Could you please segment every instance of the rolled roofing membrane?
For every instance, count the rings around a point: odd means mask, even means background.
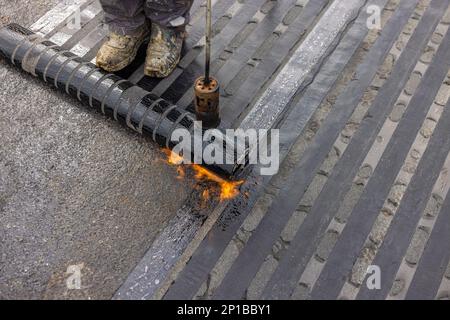
[[[117,121],[142,135],[150,137],[161,146],[171,149],[177,144],[171,141],[172,133],[177,129],[185,129],[189,131],[193,140],[195,114],[185,110],[132,83],[113,74],[103,71],[90,62],[85,61],[77,55],[65,50],[48,40],[17,24],[14,23],[0,29],[0,54],[16,66],[33,75],[38,77],[61,91],[77,99],[87,106],[94,108],[105,115]],[[234,163],[232,164],[218,164],[208,165],[212,170],[228,177],[237,176],[245,166]],[[235,144],[227,141],[224,133],[222,133],[222,144],[225,152],[237,160]],[[212,142],[202,142],[202,151]],[[194,141],[192,141],[189,153],[194,154]]]

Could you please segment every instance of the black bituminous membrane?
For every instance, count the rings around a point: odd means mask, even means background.
[[[47,40],[43,39],[27,29],[17,24],[10,24],[0,30],[0,54],[16,66],[40,78],[49,84],[77,99],[87,106],[91,107],[126,126],[146,136],[150,137],[163,147],[173,148],[175,144],[169,140],[174,130],[183,128],[193,132],[195,115],[182,109],[166,100],[151,93],[116,75],[107,73],[97,68],[94,64],[84,61],[79,57]],[[231,177],[237,175],[240,167],[232,163],[232,165],[214,165],[209,167],[219,173]],[[237,155],[234,147],[226,150]]]

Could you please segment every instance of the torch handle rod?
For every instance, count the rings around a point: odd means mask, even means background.
[[[206,12],[206,20],[205,45],[206,43],[205,50],[205,81],[204,79],[205,84],[209,84],[210,80],[210,69],[211,49],[212,27],[212,17],[211,19],[212,11],[212,5],[211,0],[205,0],[207,1]]]

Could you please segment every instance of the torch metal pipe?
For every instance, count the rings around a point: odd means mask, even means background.
[[[211,51],[212,29],[212,1],[210,0],[205,0],[207,1],[206,12],[206,21],[205,42],[205,78],[204,82],[208,85],[210,81],[210,69]]]

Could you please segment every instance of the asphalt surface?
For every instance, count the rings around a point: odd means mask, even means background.
[[[109,299],[141,258],[156,236],[183,203],[191,189],[193,182],[189,179],[177,180],[176,170],[165,163],[165,156],[155,145],[113,122],[85,109],[75,101],[54,91],[30,76],[10,66],[0,58],[0,299],[75,299],[79,298]],[[20,1],[0,0],[0,26],[13,21],[28,27],[56,4],[59,0]],[[66,281],[71,275],[67,268],[76,265],[81,269],[81,290],[67,290]]]

